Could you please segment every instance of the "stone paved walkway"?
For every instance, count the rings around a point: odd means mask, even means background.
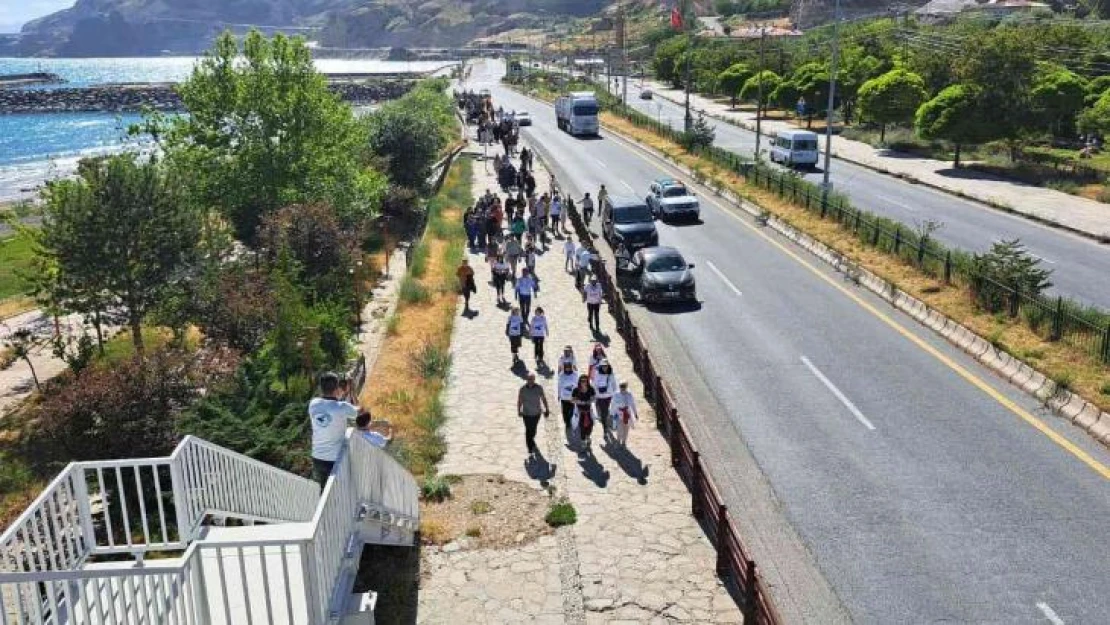
[[[577,523],[527,546],[496,550],[465,550],[456,545],[426,549],[418,621],[429,623],[740,623],[740,611],[714,572],[715,552],[690,513],[689,492],[670,468],[668,447],[658,432],[612,319],[603,313],[601,341],[612,341],[607,353],[619,378],[628,380],[641,408],[641,421],[631,434],[627,453],[603,444],[600,425],[595,433],[593,454],[581,455],[566,445],[554,390],[554,372],[543,369],[537,372],[555,411],[542,425],[537,440],[544,458],[527,465],[522,423],[515,413],[515,397],[527,369],[513,366],[504,327],[507,311],[497,308],[486,265],[472,253],[479,293],[471,298],[476,316],[463,317],[461,304],[452,343],[453,369],[445,392],[447,453],[440,467],[440,474],[496,474],[540,488],[553,487],[557,496],[567,496],[578,512]],[[582,365],[595,338],[588,328],[584,304],[564,268],[561,250],[554,246],[536,265],[542,288],[532,305],[544,307],[551,326],[546,358],[555,363],[564,345],[572,344]],[[480,164],[474,168],[475,194],[496,188],[494,178]],[[535,370],[530,343],[520,350],[528,370]],[[536,175],[542,193],[548,177],[541,169]]]
[[[54,328],[53,320],[37,309],[0,321],[0,350],[14,331],[25,328],[32,330],[39,340],[48,343],[34,349],[31,356],[35,372],[40,382],[45,382],[67,369],[65,363],[54,356],[48,341],[53,334]],[[34,389],[34,383],[30,367],[22,360],[17,360],[5,369],[0,370],[0,417],[32,393]],[[80,315],[71,315],[59,320],[60,328],[65,335],[76,336],[80,334],[83,322]],[[108,337],[114,333],[114,329],[107,332]]]
[[[948,175],[953,170],[950,162],[924,158],[877,148],[865,143],[834,136],[832,143],[832,154],[838,158],[980,201],[1003,206],[1016,212],[1098,237],[1110,237],[1110,205],[1050,189],[1032,186],[983,174],[971,178]],[[732,111],[728,105],[692,93],[691,107],[715,118],[731,122],[749,130],[755,130],[754,111]],[[653,90],[657,96],[680,104],[684,103],[684,93],[656,81],[645,81],[645,85]],[[778,120],[763,120],[763,132],[771,135],[782,129],[796,129],[790,122]]]

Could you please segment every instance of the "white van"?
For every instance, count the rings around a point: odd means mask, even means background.
[[[818,146],[818,135],[814,132],[802,130],[783,130],[778,132],[772,143],[770,157],[772,162],[778,162],[791,167],[803,167],[812,168],[816,166],[819,157]]]

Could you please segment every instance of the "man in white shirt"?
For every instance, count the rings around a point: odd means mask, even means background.
[[[590,278],[589,283],[583,288],[583,298],[587,307],[588,324],[591,330],[596,332],[600,332],[600,309],[604,296],[603,288],[598,282],[597,276],[595,275]]]
[[[518,279],[514,288],[514,292],[519,303],[522,317],[526,322],[529,318],[529,314],[531,309],[531,302],[534,295],[538,290],[537,285],[529,270],[526,268],[522,270],[522,276]]]
[[[572,236],[568,236],[564,244],[565,264],[565,271],[572,272],[576,271],[576,247]]]
[[[594,203],[588,192],[586,192],[581,202],[581,205],[583,217],[586,226],[590,225],[594,209]]]
[[[550,207],[551,225],[551,229],[552,233],[557,234],[560,232],[562,221],[561,222],[563,209],[561,200],[559,196],[557,194],[552,198]]]
[[[575,280],[576,288],[582,290],[586,276],[590,269],[591,261],[593,257],[592,251],[588,247],[584,241],[579,247],[576,253],[576,266]]]
[[[358,406],[338,399],[339,387],[339,377],[334,373],[328,372],[321,375],[320,382],[321,397],[313,398],[309,403],[308,412],[312,429],[312,457],[314,478],[323,488],[344,445],[348,422],[358,416]]]
[[[617,441],[622,447],[626,447],[628,431],[638,419],[638,412],[636,408],[634,396],[628,390],[628,385],[627,381],[621,381],[619,391],[612,398],[610,404],[610,414],[616,428]]]

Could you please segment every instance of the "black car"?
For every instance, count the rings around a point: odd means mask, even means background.
[[[659,241],[652,211],[643,200],[622,196],[609,196],[601,207],[602,233],[606,240],[615,248],[621,243],[630,251],[658,245]]]
[[[694,264],[688,263],[676,248],[656,246],[642,249],[633,254],[627,265],[618,265],[618,270],[632,277],[643,301],[647,303],[686,302],[697,302],[696,283],[692,271]]]

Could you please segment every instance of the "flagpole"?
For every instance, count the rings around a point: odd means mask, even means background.
[[[689,0],[683,0],[682,5],[681,24],[688,37],[688,43],[685,58],[684,78],[685,96],[685,105],[684,128],[687,133],[692,132],[693,122],[690,105],[691,89],[691,61],[694,42],[694,38],[686,22],[689,6]]]

